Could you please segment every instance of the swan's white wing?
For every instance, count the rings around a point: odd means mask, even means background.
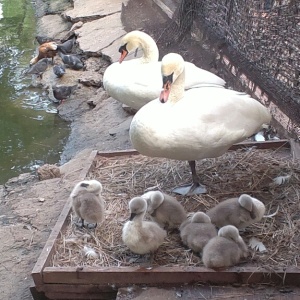
[[[207,85],[214,86],[220,86],[224,87],[225,83],[226,83],[223,79],[216,75],[211,72],[207,71],[196,66],[193,63],[185,62],[185,89],[191,89],[189,88],[199,87]]]
[[[187,160],[194,160],[203,158],[216,157],[225,153],[230,146],[245,139],[260,129],[261,125],[270,121],[270,115],[267,109],[257,101],[249,96],[238,92],[221,88],[195,88],[185,92],[184,98],[175,103],[168,102],[163,104],[156,100],[152,101],[143,107],[135,116],[131,124],[130,135],[133,144],[136,149],[143,154],[151,156],[158,156],[176,159]]]

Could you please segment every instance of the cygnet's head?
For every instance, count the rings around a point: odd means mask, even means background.
[[[158,191],[149,191],[142,195],[141,197],[147,201],[148,209],[148,211],[150,214],[154,212],[153,211],[161,205],[164,200],[164,195],[162,192]]]
[[[239,239],[240,237],[238,229],[235,226],[231,225],[228,225],[221,227],[218,232],[218,236],[226,238],[231,240],[237,243],[238,243],[240,239]]]
[[[211,220],[209,216],[203,212],[197,212],[195,213],[194,213],[191,219],[191,222],[194,223],[211,223]]]
[[[147,203],[145,199],[141,197],[134,197],[136,198],[132,198],[129,203],[130,216],[130,220],[132,220],[138,215],[143,214],[146,212],[147,208]]]
[[[75,188],[77,188],[77,191],[81,191],[85,190],[85,191],[93,193],[98,194],[102,192],[102,185],[99,181],[92,179],[94,180],[85,180],[78,183]]]
[[[262,202],[255,198],[254,198],[247,194],[243,194],[239,197],[238,201],[241,206],[250,212],[250,215],[253,220],[260,220],[263,216],[265,212],[265,206]]]

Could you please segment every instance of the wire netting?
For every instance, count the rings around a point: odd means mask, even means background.
[[[231,59],[250,74],[255,82],[279,102],[275,103],[295,122],[300,123],[300,0],[220,0],[216,1],[206,0],[181,0],[173,17],[172,27],[168,28],[174,31],[175,41],[183,37],[191,28],[194,21],[198,22],[216,38],[224,43],[231,54]]]

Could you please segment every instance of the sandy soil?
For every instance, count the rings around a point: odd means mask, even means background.
[[[59,114],[66,120],[71,121],[72,132],[62,155],[62,163],[69,162],[61,167],[62,177],[40,182],[35,174],[23,174],[8,181],[4,186],[0,186],[0,255],[1,259],[0,270],[0,299],[32,299],[29,288],[32,283],[30,273],[51,231],[72,188],[78,177],[86,158],[92,149],[105,150],[127,149],[132,147],[128,137],[128,128],[132,116],[123,110],[121,104],[109,97],[103,89],[96,85],[79,84],[79,88],[70,99],[59,108]],[[125,8],[122,16],[126,31],[130,31],[134,29],[142,29],[158,38],[168,25],[167,18],[152,5],[135,0],[131,0]],[[196,42],[189,39],[178,45],[171,46],[160,39],[161,56],[168,52],[176,50],[189,60],[204,68],[208,69],[212,66],[213,56],[202,48],[196,48]],[[69,1],[51,1],[43,1],[39,0],[37,12],[39,17],[48,12],[54,17],[58,14],[71,5]],[[70,71],[67,79],[68,83],[77,82],[77,77],[88,71],[95,71],[100,74],[104,72],[107,62],[99,57],[86,57],[86,70],[75,75]],[[56,80],[50,71],[44,75],[44,86]],[[58,35],[62,36],[64,32],[57,28]],[[71,24],[67,23],[65,27],[70,28]],[[93,106],[88,105],[88,101],[93,103]],[[59,2],[59,7],[54,5]]]

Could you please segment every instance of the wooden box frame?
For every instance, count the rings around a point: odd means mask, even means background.
[[[35,285],[32,289],[32,294],[35,295],[35,299],[115,299],[118,288],[135,284],[145,284],[151,286],[166,286],[182,284],[192,284],[198,282],[217,285],[220,284],[252,284],[256,283],[267,284],[281,284],[300,286],[300,269],[296,267],[290,267],[285,269],[277,268],[276,273],[263,269],[258,269],[255,267],[236,267],[230,268],[224,271],[216,271],[202,267],[155,267],[151,268],[127,267],[51,267],[50,263],[55,247],[55,243],[67,224],[67,218],[71,209],[71,201],[68,199],[36,263],[31,274]],[[232,146],[230,150],[235,150],[241,148],[254,146],[260,149],[267,149],[285,147],[290,148],[294,158],[299,158],[299,146],[288,140],[278,140],[274,141],[240,143]],[[81,173],[78,179],[83,180],[90,170],[94,160],[98,156],[110,157],[117,156],[139,154],[134,150],[128,150],[113,152],[97,152],[95,149],[91,154],[87,161],[87,165]]]

